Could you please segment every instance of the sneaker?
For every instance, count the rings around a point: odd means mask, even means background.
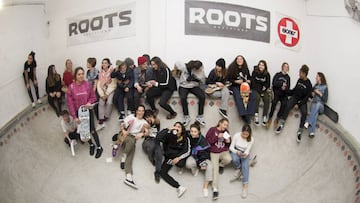
[[[178,173],[180,175],[184,174],[183,173],[183,168],[179,168]]]
[[[125,169],[125,162],[120,162],[120,167],[121,169]]]
[[[219,174],[223,174],[224,170],[224,167],[220,166],[219,169]]]
[[[240,169],[236,169],[233,175],[233,176],[230,180],[230,182],[233,182],[240,179],[241,175],[242,174]]]
[[[131,180],[125,179],[124,183],[129,186],[135,189],[138,189],[137,185],[135,184],[133,180]]]
[[[266,124],[266,128],[269,129],[272,123],[272,121],[273,120],[269,119]]]
[[[197,168],[192,168],[191,171],[193,175],[193,176],[197,176],[199,172],[199,168],[195,167]]]
[[[112,157],[116,157],[118,149],[118,145],[114,145],[112,149]]]
[[[313,132],[309,134],[310,139],[311,138],[314,138],[315,134],[315,132],[314,134]]]
[[[183,124],[185,128],[188,124],[189,126],[190,120],[191,122],[190,116],[186,115],[187,116],[184,116]]]
[[[119,121],[123,121],[125,117],[126,117],[124,113],[121,113],[118,119]]]
[[[280,133],[284,127],[283,123],[282,125],[281,123],[276,129],[275,133],[277,134],[281,134]]]
[[[297,132],[297,138],[296,140],[299,144],[301,141],[301,136],[302,130],[299,129]]]
[[[155,171],[154,174],[154,178],[156,183],[159,183],[160,181],[160,172]]]
[[[32,108],[35,108],[36,105],[35,102],[32,102]]]
[[[247,187],[243,187],[241,196],[243,199],[247,198],[248,192],[248,188]]]
[[[103,150],[103,148],[102,147],[98,147],[96,152],[95,157],[97,159],[101,157]]]
[[[105,126],[106,126],[104,122],[103,123],[98,125],[96,129],[96,131],[99,131],[105,128]],[[100,122],[99,121],[99,123],[100,123]]]
[[[92,144],[90,146],[90,151],[89,152],[91,156],[94,155],[95,150],[95,146],[96,145]]]
[[[182,186],[180,186],[177,188],[178,198],[179,198],[186,192],[186,188]]]
[[[267,125],[267,121],[268,121],[266,116],[263,117],[262,126],[266,126]]]
[[[222,109],[218,109],[220,110],[218,111],[221,116],[228,119],[227,111]]]
[[[250,161],[250,165],[249,163],[250,167],[254,167],[257,162],[257,158],[256,160],[257,156],[256,154]]]
[[[258,113],[255,113],[254,120],[255,125],[258,126],[259,126],[259,118]]]
[[[166,116],[166,120],[167,119],[169,120],[174,118],[178,115],[177,114],[175,111],[174,114],[170,114]]]
[[[201,115],[197,116],[196,121],[198,121],[201,125],[205,126],[206,124],[204,119],[203,116],[199,116]]]
[[[214,191],[213,194],[212,200],[213,198],[213,200],[217,200],[219,195],[219,192],[218,191]]]
[[[204,188],[203,191],[203,195],[204,197],[208,197],[208,193],[209,193],[207,188]]]
[[[38,104],[42,104],[42,100],[40,99],[38,99],[37,102]]]
[[[308,129],[309,125],[309,123],[307,122],[305,122],[304,127],[306,129]]]

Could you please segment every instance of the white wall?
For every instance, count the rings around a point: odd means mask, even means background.
[[[316,72],[321,71],[326,75],[329,88],[329,97],[328,104],[339,113],[339,123],[355,137],[360,141],[360,112],[358,106],[360,102],[360,92],[358,89],[358,79],[360,72],[359,52],[360,38],[360,23],[350,18],[344,6],[343,0],[330,1],[320,0],[309,0],[307,5],[308,11],[308,16],[304,19],[310,34],[305,42],[307,46],[304,50],[308,63],[312,69],[310,78],[314,80]]]
[[[148,52],[152,56],[160,56],[171,68],[176,60],[182,60],[199,59],[203,61],[207,74],[213,66],[216,60],[220,57],[225,58],[227,65],[239,54],[244,55],[251,69],[261,58],[267,60],[269,69],[272,74],[279,70],[282,62],[287,61],[290,65],[290,74],[294,85],[298,77],[298,70],[302,64],[308,64],[310,68],[309,76],[313,83],[316,72],[323,71],[327,76],[330,88],[329,105],[335,109],[340,114],[340,123],[356,137],[360,140],[359,127],[355,123],[360,123],[359,112],[356,107],[359,102],[359,95],[354,82],[358,72],[359,63],[356,59],[357,52],[356,45],[360,44],[358,36],[360,25],[347,17],[342,0],[329,1],[323,0],[309,0],[305,1],[293,0],[231,0],[222,2],[251,7],[271,11],[271,36],[270,43],[220,37],[196,36],[184,35],[184,0],[169,1],[165,0],[136,0],[136,36],[97,42],[67,47],[66,40],[67,18],[91,11],[129,3],[135,1],[129,0],[120,1],[114,0],[100,1],[94,0],[80,0],[76,1],[65,0],[61,1],[48,1],[46,7],[46,17],[42,12],[35,12],[28,7],[25,13],[20,6],[13,8],[12,14],[15,18],[11,18],[9,13],[0,12],[0,23],[23,31],[27,21],[40,22],[35,24],[38,29],[31,29],[33,37],[26,35],[14,36],[7,32],[7,38],[1,37],[7,46],[0,48],[2,53],[10,48],[11,42],[20,43],[24,48],[0,55],[2,62],[6,56],[6,68],[18,67],[15,72],[10,71],[19,87],[17,92],[22,99],[13,101],[15,96],[9,99],[4,110],[8,111],[8,106],[15,106],[16,112],[20,111],[27,103],[28,97],[20,79],[22,65],[29,51],[34,48],[38,53],[38,62],[45,61],[41,68],[42,75],[46,74],[46,66],[51,63],[56,65],[58,72],[63,72],[65,59],[71,58],[76,66],[86,66],[86,59],[92,55],[98,59],[98,68],[102,58],[109,57],[114,63],[116,59],[123,59],[128,56],[136,60],[138,56]],[[275,39],[277,38],[275,18],[277,13],[285,14],[300,20],[301,38],[302,47],[299,53],[275,46]],[[11,85],[4,82],[0,86],[0,93],[6,94]],[[7,112],[3,118],[9,118],[14,114]],[[44,26],[44,20],[50,23],[48,27]],[[14,61],[10,62],[11,55],[16,56]],[[347,89],[350,87],[355,90],[350,93]],[[43,52],[48,49],[48,58]],[[8,81],[10,77],[6,77],[3,81]],[[353,95],[349,100],[349,93]],[[1,35],[6,32],[1,30]],[[41,49],[37,47],[42,45]]]
[[[24,109],[31,103],[24,84],[22,74],[25,60],[32,49],[36,52],[38,79],[40,83],[40,96],[44,94],[44,79],[46,74],[47,66],[46,58],[47,52],[47,45],[45,16],[44,7],[42,6],[16,6],[14,7],[6,7],[0,10],[0,23],[1,27],[0,32],[0,62],[1,66],[0,83],[0,95],[2,95],[2,101],[0,107],[1,116],[0,119],[0,126],[4,125],[12,118]],[[35,92],[33,91],[35,100]]]

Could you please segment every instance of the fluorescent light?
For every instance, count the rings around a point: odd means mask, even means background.
[[[2,9],[3,5],[3,4],[2,0],[0,0],[0,9]]]

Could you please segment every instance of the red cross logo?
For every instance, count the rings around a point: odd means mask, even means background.
[[[297,24],[293,19],[287,18],[283,18],[279,21],[278,26],[278,35],[281,41],[284,45],[288,47],[292,47],[296,46],[299,41],[300,37],[300,32],[299,28]]]

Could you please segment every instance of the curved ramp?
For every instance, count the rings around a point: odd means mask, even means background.
[[[117,114],[113,113],[111,120],[99,134],[104,150],[102,157],[98,160],[90,156],[88,144],[77,144],[76,149],[76,156],[72,157],[69,149],[63,142],[63,137],[60,126],[60,120],[46,104],[21,119],[0,138],[0,202],[148,202],[211,202],[211,190],[208,198],[202,198],[202,190],[203,174],[193,177],[188,170],[179,176],[175,167],[171,170],[171,174],[184,186],[188,189],[182,198],[177,198],[176,191],[162,180],[157,185],[153,179],[153,168],[141,149],[141,141],[137,142],[134,164],[134,180],[139,185],[139,190],[134,190],[123,184],[124,172],[120,170],[118,157],[111,162],[111,137],[118,129]],[[283,132],[279,135],[275,135],[274,130],[252,125],[254,131],[255,143],[252,153],[257,155],[258,163],[250,169],[249,196],[243,201],[240,196],[242,186],[241,182],[229,182],[234,169],[229,165],[220,177],[220,196],[217,202],[338,202],[359,202],[360,188],[358,162],[351,149],[342,139],[333,124],[322,117],[314,139],[310,139],[304,131],[301,144],[296,144],[295,137],[298,121],[298,112],[292,112]],[[220,116],[217,112],[219,101],[210,100],[206,102],[205,114],[207,121],[207,127],[215,125]],[[230,130],[232,134],[240,130],[242,123],[238,118],[233,102],[229,100]],[[181,109],[178,99],[173,98],[170,103],[179,114],[176,119],[181,120]],[[193,119],[197,108],[196,99],[190,99],[189,103]],[[161,120],[162,127],[168,127],[176,121]],[[160,115],[166,115],[161,109]],[[202,133],[207,133],[205,127]]]

